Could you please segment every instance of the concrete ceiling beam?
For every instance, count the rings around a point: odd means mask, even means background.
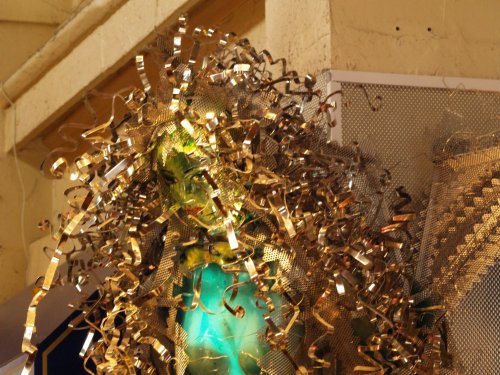
[[[15,106],[5,109],[3,118],[4,128],[4,150],[9,153],[15,145],[20,149],[37,136],[59,116],[81,99],[83,93],[94,87],[132,58],[137,51],[154,38],[158,30],[176,22],[178,16],[196,4],[199,0],[173,0],[167,1],[145,0],[129,0],[109,16],[107,20],[97,27],[93,24],[87,36],[77,44],[74,40],[70,43],[68,39],[60,36],[64,42],[63,48],[73,48],[37,81],[15,100]],[[121,0],[103,0],[94,2],[108,5],[110,10],[112,4],[116,5]],[[34,56],[29,63],[34,64],[42,58]],[[14,95],[6,83],[4,87],[8,95]],[[75,26],[68,26],[67,31],[61,29],[61,33],[70,32]],[[57,51],[58,43],[51,47],[53,51]],[[13,125],[16,116],[16,129]]]
[[[34,54],[11,76],[3,82],[3,89],[10,99],[15,101],[47,72],[51,68],[65,57],[72,48],[86,36],[87,36],[92,29],[101,23],[120,6],[127,0],[91,0],[84,3],[79,11],[62,25],[45,45]],[[6,108],[9,104],[8,100],[5,96],[0,94],[0,108]]]

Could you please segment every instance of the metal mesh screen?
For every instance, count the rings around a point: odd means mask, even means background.
[[[445,143],[447,138],[457,132],[469,132],[475,134],[485,134],[500,129],[500,95],[496,93],[443,89],[385,85],[362,85],[342,82],[343,101],[342,114],[342,139],[344,146],[357,140],[366,150],[375,154],[386,168],[390,170],[394,186],[404,185],[412,197],[419,197],[429,185],[432,174],[432,155]],[[374,111],[371,107],[377,96],[380,96],[379,109]]]
[[[497,258],[497,264],[490,268],[488,273],[483,278],[481,283],[475,284],[473,288],[461,302],[449,318],[450,331],[452,335],[449,342],[451,351],[458,353],[454,359],[455,373],[465,375],[486,374],[490,375],[500,374],[500,300],[499,296],[500,286],[500,265]]]
[[[375,155],[392,175],[391,189],[404,185],[416,202],[423,202],[420,254],[417,269],[417,279],[423,285],[433,285],[434,298],[441,299],[448,308],[445,327],[448,349],[451,355],[443,369],[443,374],[500,374],[500,292],[500,179],[500,93],[384,85],[365,85],[342,83],[342,140],[345,145],[357,140],[365,150]]]

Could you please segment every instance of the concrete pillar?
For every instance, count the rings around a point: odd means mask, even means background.
[[[332,58],[331,47],[331,17],[329,0],[266,0],[265,21],[267,40],[266,48],[270,51],[274,58],[286,57],[289,64],[289,69],[297,70],[301,76],[310,73],[317,74],[322,70],[330,67]]]

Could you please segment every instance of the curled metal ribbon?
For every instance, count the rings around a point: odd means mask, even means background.
[[[358,181],[372,181],[373,185],[363,193],[381,194],[380,176],[388,174],[357,146],[343,148],[326,140],[330,110],[334,109],[312,75],[300,76],[296,71],[288,71],[285,59],[273,59],[268,51],[257,52],[247,40],[228,33],[197,27],[190,34],[185,15],[171,39],[161,37],[155,50],[161,61],[158,83],[146,75],[145,67],[152,55],[137,55],[136,68],[143,86],[113,99],[122,100],[128,112],[116,121],[114,108],[110,120],[82,132],[81,139],[91,147],[70,163],[61,155],[49,169],[57,178],[66,173],[79,184],[65,191],[72,211],[62,217],[57,246],[40,289],[36,291],[29,307],[22,349],[28,355],[27,372],[37,352],[33,340],[37,306],[55,283],[59,261],[64,255],[71,267],[66,278],[80,289],[94,271],[105,268],[110,274],[97,285],[98,300],[90,301],[82,294],[80,322],[90,331],[80,352],[87,372],[108,373],[184,373],[187,367],[203,359],[188,356],[190,339],[178,316],[200,309],[209,315],[228,313],[242,321],[255,314],[265,328],[259,338],[263,350],[255,360],[261,372],[276,374],[279,368],[291,368],[299,374],[308,374],[319,368],[344,366],[343,373],[384,374],[387,369],[439,373],[439,339],[434,327],[417,324],[422,314],[410,293],[411,257],[401,257],[401,253],[409,252],[411,236],[407,224],[417,216],[410,209],[410,198],[401,187],[391,218],[377,217],[376,222],[386,222],[378,227],[368,225],[368,211]],[[224,287],[220,303],[225,312],[211,311],[201,302],[204,291],[204,267],[214,264],[233,281]],[[246,289],[252,289],[252,308],[259,313],[250,314],[236,301]],[[190,304],[184,302],[178,288],[192,282],[194,296]],[[422,354],[432,346],[432,356]],[[65,253],[64,248],[72,244],[74,249]],[[381,107],[371,103],[373,111]]]

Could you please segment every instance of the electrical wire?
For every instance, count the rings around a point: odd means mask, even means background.
[[[12,101],[8,94],[6,93],[3,82],[1,82],[1,91],[13,110],[13,153],[15,165],[16,170],[18,179],[21,189],[21,209],[20,216],[21,236],[24,254],[27,261],[29,256],[26,238],[25,225],[26,199],[26,189],[19,162],[17,148],[16,144],[17,136],[17,108],[16,103]]]

